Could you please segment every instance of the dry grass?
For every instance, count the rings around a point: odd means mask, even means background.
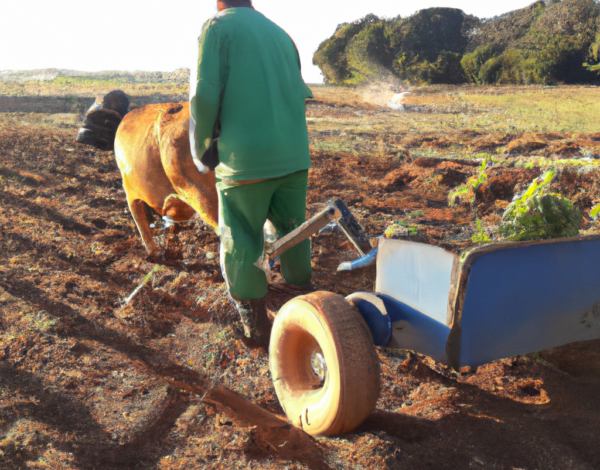
[[[34,126],[52,128],[65,128],[76,129],[81,126],[81,115],[76,113],[60,113],[56,114],[42,113],[0,113],[0,128],[24,126],[30,127]]]
[[[545,87],[539,86],[435,86],[415,88],[405,100],[405,112],[394,111],[385,105],[395,93],[393,87],[384,85],[362,88],[319,86],[313,88],[316,101],[308,105],[308,122],[315,149],[357,155],[402,155],[409,149],[414,156],[431,157],[443,156],[454,157],[480,158],[481,153],[501,153],[509,142],[525,134],[531,134],[540,139],[560,141],[578,140],[584,153],[600,154],[600,142],[588,139],[585,135],[597,132],[600,118],[600,87],[582,86]],[[556,134],[550,137],[541,134]],[[541,151],[546,157],[548,151]]]
[[[369,128],[387,132],[442,132],[469,129],[485,132],[505,132],[514,133],[537,132],[588,133],[597,132],[600,119],[600,87],[588,86],[562,86],[558,87],[524,86],[483,87],[478,86],[433,86],[416,88],[406,100],[407,111],[403,113],[381,109],[381,114],[374,116],[369,112],[351,117],[345,115],[338,120],[330,117],[324,121],[314,120],[315,125],[320,126],[337,123],[338,127]],[[394,94],[391,87],[381,86],[379,90],[372,88],[361,89],[324,86],[314,88],[315,100],[338,105],[348,105],[372,111],[385,105]]]
[[[185,83],[170,82],[150,83],[129,83],[123,80],[94,80],[75,78],[70,78],[66,80],[38,81],[0,82],[0,95],[19,97],[28,96],[84,97],[95,96],[119,88],[129,95],[138,96],[167,95],[189,95],[189,85]]]
[[[531,86],[434,86],[414,88],[412,94],[406,99],[407,111],[402,113],[388,109],[385,105],[398,89],[390,84],[379,84],[374,86],[358,88],[312,85],[315,100],[342,108],[342,109],[310,116],[310,123],[315,129],[370,130],[384,134],[405,132],[436,133],[468,129],[491,133],[496,132],[514,133],[537,132],[588,133],[597,132],[600,119],[600,87],[588,86],[567,86],[553,87]],[[92,97],[118,88],[133,96],[188,95],[189,87],[186,83],[174,82],[146,83],[130,83],[120,80],[95,80],[76,78],[42,81],[0,82],[0,96],[19,97]]]
[[[385,105],[399,88],[386,83],[361,88],[313,85],[314,100],[306,107],[312,147],[317,150],[347,154],[403,158],[409,150],[416,157],[441,157],[480,158],[481,153],[501,153],[509,142],[523,134],[558,133],[561,139],[575,139],[581,134],[597,132],[600,119],[600,87],[582,86],[543,87],[539,86],[434,86],[415,88],[405,101],[406,112],[398,112],[389,108]],[[119,88],[132,96],[132,107],[158,101],[184,99],[189,92],[186,84],[172,82],[150,83],[125,83],[118,80],[95,80],[70,78],[70,86],[63,86],[66,80],[58,81],[0,82],[0,95],[6,95],[15,102],[40,97],[39,107],[28,103],[26,111],[46,111],[0,113],[0,126],[13,125],[76,128],[94,96]],[[600,143],[588,141],[583,151],[600,154]],[[52,101],[51,96],[62,103],[53,110],[51,104],[42,104],[43,99]],[[482,141],[487,140],[491,143],[488,149]]]

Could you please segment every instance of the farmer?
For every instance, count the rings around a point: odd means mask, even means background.
[[[266,298],[268,285],[265,273],[254,264],[262,254],[264,246],[263,226],[268,218],[281,234],[286,234],[303,223],[305,218],[308,171],[310,164],[308,136],[305,113],[305,100],[313,96],[301,77],[299,55],[293,42],[286,32],[253,8],[251,0],[221,0],[216,3],[219,13],[205,23],[200,36],[197,70],[192,73],[190,92],[190,138],[194,160],[201,171],[208,171],[200,161],[216,167],[217,187],[219,198],[219,227],[221,243],[221,266],[231,300],[241,317],[245,336],[256,345],[268,346],[271,325],[267,315]],[[287,283],[297,286],[309,286],[311,278],[310,241],[306,240],[280,255],[281,271]],[[218,132],[219,136],[217,151],[210,145]],[[218,154],[218,162],[209,163]]]

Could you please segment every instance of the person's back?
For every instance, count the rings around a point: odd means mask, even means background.
[[[219,72],[219,85],[208,77],[211,87],[220,86],[220,121],[221,129],[218,147],[220,163],[216,170],[218,178],[232,180],[249,180],[278,177],[310,167],[307,131],[305,117],[305,99],[313,96],[302,80],[298,55],[294,44],[286,32],[253,8],[226,8],[205,25],[201,39],[201,54],[218,54]],[[197,126],[200,132],[203,119],[201,102],[196,108]],[[203,79],[201,69],[199,79],[199,89]]]

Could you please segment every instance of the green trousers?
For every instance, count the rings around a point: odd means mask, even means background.
[[[267,294],[268,282],[265,273],[254,264],[263,253],[264,243],[263,226],[268,218],[281,235],[285,235],[303,223],[305,219],[308,170],[303,170],[282,177],[243,185],[230,185],[218,180],[217,187],[219,198],[219,224],[221,243],[221,265],[230,295],[240,300],[264,298]],[[311,281],[311,241],[307,239],[283,253],[280,258],[282,276],[290,285],[305,285]]]

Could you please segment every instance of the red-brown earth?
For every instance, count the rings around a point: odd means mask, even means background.
[[[237,315],[228,303],[218,261],[218,238],[198,219],[164,230],[158,217],[154,234],[167,257],[148,260],[128,210],[113,154],[74,144],[75,130],[5,126],[0,133],[0,469],[270,468],[401,469],[599,469],[600,461],[600,341],[587,342],[495,362],[461,374],[414,352],[380,349],[382,391],[376,410],[357,431],[335,438],[310,438],[297,430],[284,428],[273,415],[285,420],[271,384],[267,351],[247,349],[239,339]],[[314,150],[309,186],[308,213],[313,215],[329,198],[340,197],[347,203],[370,237],[380,235],[391,222],[401,220],[418,225],[421,238],[457,251],[471,245],[474,217],[470,206],[447,207],[448,192],[478,172],[479,162],[425,158],[349,155]],[[348,242],[337,232],[313,236],[314,283],[318,289],[345,294],[373,288],[375,269],[337,274],[338,263],[357,257]],[[542,171],[497,164],[488,170],[489,181],[475,192],[475,213],[491,224],[496,223],[518,184],[526,184]],[[600,172],[566,169],[561,172],[555,187],[587,213],[600,196]],[[494,148],[528,136],[501,137],[459,133],[411,144],[444,147],[450,141],[471,139],[473,148]],[[268,297],[273,310],[295,294],[278,278]],[[261,408],[251,408],[218,386],[234,391]],[[132,300],[125,300],[155,267],[154,273]],[[569,136],[546,136],[547,148]],[[593,227],[587,217],[583,229]]]

